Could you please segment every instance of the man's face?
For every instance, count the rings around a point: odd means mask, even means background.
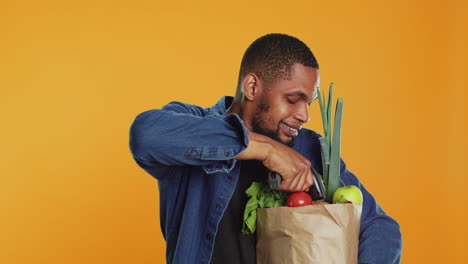
[[[309,121],[309,105],[316,97],[316,88],[319,84],[319,73],[317,69],[297,63],[291,68],[291,80],[279,80],[268,87],[264,87],[261,97],[258,101],[254,115],[251,123],[253,132],[265,135],[285,144],[292,146],[294,142],[294,137],[298,135],[298,131],[302,128],[302,124]]]

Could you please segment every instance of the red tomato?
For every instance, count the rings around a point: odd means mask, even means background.
[[[287,200],[286,205],[289,207],[298,207],[312,204],[312,199],[310,195],[305,192],[294,192],[296,193],[292,193]]]

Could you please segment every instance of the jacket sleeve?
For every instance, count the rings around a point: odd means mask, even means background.
[[[224,117],[207,114],[206,110],[199,107],[178,102],[172,102],[160,109],[150,110],[142,113],[137,116],[130,128],[130,149],[136,162],[150,174],[159,179],[158,171],[165,171],[168,167],[188,165],[197,166],[202,166],[206,173],[229,172],[235,165],[235,157],[248,146],[248,132],[239,116],[233,113]]]
[[[344,162],[342,160],[341,167],[341,177],[346,185],[355,185],[360,188],[363,194],[363,209],[361,219],[361,224],[359,242],[359,264],[375,264],[384,263],[389,264],[400,263],[402,248],[402,239],[399,225],[396,221],[386,214],[373,197],[364,187],[354,174],[347,170]]]

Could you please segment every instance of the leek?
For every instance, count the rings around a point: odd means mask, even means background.
[[[322,178],[325,184],[326,200],[331,203],[333,195],[336,190],[339,186],[340,174],[340,167],[341,159],[340,161],[341,128],[341,124],[343,104],[343,98],[338,98],[336,105],[332,139],[332,112],[333,92],[334,84],[331,82],[329,90],[328,100],[326,100],[325,95],[318,88],[318,95],[324,131],[324,135],[319,138],[321,150],[323,173]],[[328,101],[326,105],[324,103]]]

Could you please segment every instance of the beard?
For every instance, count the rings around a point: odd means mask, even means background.
[[[286,142],[282,141],[279,137],[279,123],[275,131],[266,127],[267,121],[272,121],[268,114],[270,107],[264,98],[257,107],[256,111],[253,117],[252,124],[252,128],[253,132],[272,138],[274,140],[291,147],[294,145],[294,136],[290,141]]]

